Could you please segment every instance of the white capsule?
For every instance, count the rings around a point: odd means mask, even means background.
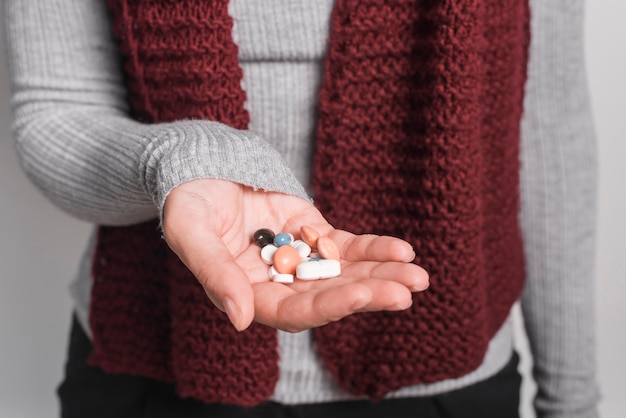
[[[272,244],[268,244],[261,249],[261,257],[266,264],[271,265],[273,264],[273,258],[274,254],[278,248],[278,247]]]
[[[272,277],[273,282],[282,283],[293,283],[294,281],[294,276],[291,274],[277,274]]]
[[[339,276],[341,272],[340,262],[338,260],[326,259],[320,260],[312,260],[301,263],[297,266],[296,273],[296,278],[303,280],[313,280],[330,278]]]

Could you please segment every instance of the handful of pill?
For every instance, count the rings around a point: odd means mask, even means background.
[[[314,228],[307,226],[302,226],[300,232],[302,240],[295,240],[292,234],[282,232],[277,234],[266,228],[257,230],[253,236],[254,243],[261,248],[261,257],[266,264],[270,265],[268,275],[273,281],[283,283],[293,283],[295,277],[301,280],[314,280],[330,278],[339,276],[341,272],[339,259],[341,254],[334,242],[328,237],[322,237]]]

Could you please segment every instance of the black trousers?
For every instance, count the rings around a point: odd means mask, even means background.
[[[462,389],[439,395],[423,397],[384,400],[374,404],[368,401],[350,401],[297,405],[285,405],[273,402],[269,402],[254,408],[243,408],[235,406],[218,404],[206,404],[190,399],[180,399],[176,394],[172,385],[141,377],[124,375],[110,375],[97,368],[87,365],[86,360],[91,350],[91,342],[74,318],[71,332],[64,380],[58,388],[62,418],[263,418],[372,418],[376,417],[387,418],[518,418],[519,397],[521,377],[517,370],[519,359],[516,353],[499,373],[487,380]]]

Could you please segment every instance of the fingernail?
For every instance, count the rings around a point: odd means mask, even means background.
[[[235,304],[230,298],[224,298],[223,303],[224,308],[231,322],[236,329],[240,331],[241,312]]]

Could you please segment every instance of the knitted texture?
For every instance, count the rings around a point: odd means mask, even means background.
[[[508,315],[511,305],[519,296],[524,278],[520,231],[518,227],[519,197],[519,122],[521,118],[529,33],[529,11],[525,1],[503,2],[499,0],[473,1],[346,0],[337,4],[331,24],[332,33],[321,94],[315,176],[317,205],[333,225],[358,233],[372,232],[401,237],[414,244],[417,263],[425,267],[432,277],[429,291],[415,294],[412,308],[404,312],[355,315],[316,331],[316,338],[321,356],[337,380],[350,392],[380,397],[387,391],[419,382],[433,382],[464,375],[480,366],[488,343]]]
[[[176,383],[180,397],[193,397],[206,402],[220,402],[244,405],[255,405],[271,396],[278,377],[278,355],[275,331],[256,323],[244,333],[237,332],[224,314],[209,301],[202,287],[161,238],[158,223],[150,223],[124,228],[100,227],[93,270],[94,280],[90,318],[95,348],[89,361],[110,372],[138,374]],[[231,39],[232,21],[227,12],[227,1],[210,1],[192,0],[180,2],[110,0],[108,4],[113,14],[114,28],[124,59],[131,107],[136,118],[146,122],[165,122],[187,118],[215,120],[239,129],[246,129],[249,117],[243,106],[246,97],[240,86],[243,75],[237,60],[238,49]]]
[[[338,0],[332,17],[330,42],[320,100],[315,179],[317,205],[335,226],[355,232],[376,232],[402,237],[415,245],[417,261],[431,272],[431,289],[415,296],[414,306],[405,312],[358,314],[315,331],[316,342],[323,360],[342,387],[355,394],[366,394],[376,399],[401,386],[458,377],[475,369],[481,363],[489,341],[507,316],[523,285],[523,263],[518,221],[518,144],[528,41],[528,7],[525,1],[496,1]],[[180,395],[212,402],[254,405],[270,397],[278,377],[275,331],[256,324],[244,333],[236,333],[223,314],[211,305],[201,287],[160,238],[156,223],[132,227],[100,229],[95,259],[91,319],[95,349],[90,361],[109,371],[140,374],[176,383]],[[248,122],[232,29],[226,1],[190,0],[183,2],[147,0],[110,0],[115,32],[124,58],[133,115],[144,122],[157,122],[193,118],[217,120],[243,130]]]

